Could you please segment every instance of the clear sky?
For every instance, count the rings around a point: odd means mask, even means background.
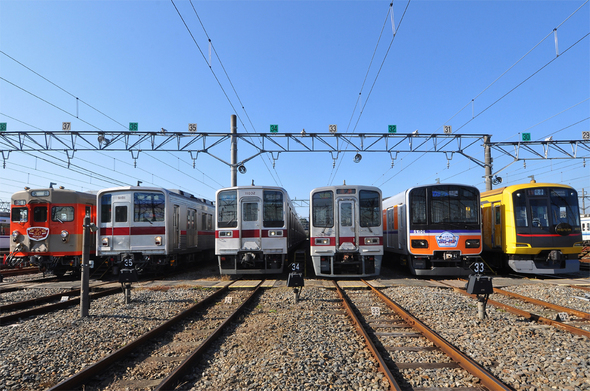
[[[338,124],[338,132],[386,133],[388,125],[396,124],[398,133],[443,134],[443,125],[451,125],[455,134],[492,134],[492,141],[519,141],[521,132],[530,132],[533,140],[579,140],[590,127],[590,4],[584,0],[537,1],[395,1],[390,9],[390,1],[196,1],[0,1],[0,122],[6,122],[9,131],[60,130],[62,122],[71,122],[74,130],[126,131],[129,122],[137,122],[142,131],[186,131],[189,123],[197,123],[199,132],[230,132],[230,115],[238,115],[238,132],[268,133],[270,124],[278,124],[281,133],[327,133],[329,124]],[[230,185],[230,168],[211,156],[199,155],[194,170],[188,153],[141,152],[135,169],[129,152],[76,152],[68,170],[65,152],[31,154],[11,153],[3,170],[0,166],[0,200],[9,202],[11,194],[25,187],[48,187],[50,182],[76,190],[97,190],[122,184],[179,188],[212,201],[216,190]],[[293,199],[308,199],[312,188],[343,183],[379,186],[387,197],[412,186],[439,182],[472,184],[485,191],[484,168],[457,154],[448,162],[443,154],[399,154],[392,168],[390,154],[366,153],[360,163],[353,163],[354,151],[350,151],[334,164],[330,153],[284,153],[273,163],[269,156],[255,158],[246,165],[247,174],[238,174],[238,185],[277,185],[286,188]],[[539,182],[561,182],[590,193],[590,155],[585,166],[582,159],[516,162],[498,173],[506,185],[528,182],[531,174]],[[509,164],[511,158],[494,153],[494,173]],[[477,143],[465,152],[483,161],[483,146]],[[215,152],[226,161],[231,160],[228,142]],[[252,153],[244,143],[237,146],[240,160]],[[297,212],[306,217],[309,213],[304,207]],[[193,34],[194,42],[179,13]]]

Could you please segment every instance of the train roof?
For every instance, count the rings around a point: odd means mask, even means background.
[[[165,193],[172,193],[177,194],[183,196],[187,198],[194,199],[202,202],[208,204],[214,205],[213,201],[202,198],[196,197],[192,194],[179,189],[167,189],[159,187],[141,186],[123,186],[119,187],[115,187],[111,188],[103,189],[98,192],[99,195],[110,192],[127,191],[161,191]]]
[[[519,189],[523,189],[545,187],[563,187],[561,188],[575,189],[568,185],[563,184],[551,183],[538,183],[527,183],[507,186],[491,190],[486,191],[481,193],[481,198],[485,197],[500,194],[507,192],[511,193]]]

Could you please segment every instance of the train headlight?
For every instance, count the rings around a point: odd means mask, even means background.
[[[219,237],[231,237],[233,236],[232,231],[219,231]]]
[[[109,238],[105,237],[103,237],[101,242],[103,247],[109,247]]]
[[[16,230],[12,232],[12,241],[15,242],[16,242],[20,234],[18,234],[20,233]]]
[[[155,245],[160,246],[162,245],[162,238],[161,236],[157,236],[156,238],[155,236]]]
[[[283,231],[281,230],[271,230],[268,232],[269,236],[283,236]]]
[[[315,238],[315,245],[329,245],[330,242],[329,238]]]
[[[379,238],[365,238],[364,240],[364,244],[366,245],[370,245],[379,244]]]
[[[480,246],[480,240],[478,239],[467,239],[465,243],[465,247],[468,248],[479,248]]]
[[[65,230],[62,230],[60,235],[62,239],[63,242],[67,242],[69,237],[69,232]]]
[[[414,248],[428,248],[428,241],[424,239],[413,239],[415,240],[411,240],[411,246]]]

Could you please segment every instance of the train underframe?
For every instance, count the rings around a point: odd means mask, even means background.
[[[580,267],[580,263],[578,259],[578,254],[565,254],[558,250],[544,250],[536,254],[496,254],[496,258],[500,257],[503,262],[501,266],[508,268],[512,271],[525,274],[540,274],[549,275],[574,273],[579,271]]]
[[[362,255],[357,252],[352,252],[348,253],[336,253],[333,255],[313,255],[314,268],[317,276],[330,277],[367,277],[379,275],[381,266],[382,255]]]
[[[433,255],[415,255],[411,254],[403,255],[397,255],[402,264],[406,264],[413,275],[422,276],[467,276],[474,273],[470,268],[473,263],[481,260],[480,255],[463,255],[458,251],[435,251]]]
[[[238,255],[232,255],[224,254],[218,255],[219,266],[221,274],[228,274],[232,275],[239,274],[279,274],[283,272],[284,263],[286,254],[282,253],[268,253],[266,254],[261,251],[244,251],[236,253]]]

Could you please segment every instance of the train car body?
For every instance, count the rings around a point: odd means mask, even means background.
[[[582,239],[586,242],[590,242],[590,214],[580,215],[580,220],[582,232]]]
[[[127,186],[101,190],[97,195],[97,203],[98,227],[96,249],[97,256],[108,261],[114,275],[121,269],[133,267],[140,272],[152,272],[185,262],[192,262],[197,255],[206,255],[214,249],[214,235],[213,222],[215,210],[213,203],[193,196],[180,190],[170,190],[154,187]]]
[[[260,186],[238,186],[218,190],[216,194],[216,203],[217,211],[215,241],[215,253],[218,258],[220,274],[273,274],[282,272],[290,252],[305,239],[304,229],[286,190],[280,187]]]
[[[331,277],[366,277],[380,275],[383,252],[383,233],[381,217],[381,206],[382,194],[378,188],[370,186],[353,186],[343,185],[322,187],[312,190],[310,194],[310,252],[316,276]]]
[[[525,184],[509,186],[481,193],[481,204],[484,227],[484,259],[500,266],[506,266],[517,272],[531,274],[559,274],[579,271],[579,262],[576,255],[582,251],[582,238],[577,191],[566,185],[546,183],[530,183]]]
[[[412,274],[423,276],[464,276],[472,273],[469,267],[472,263],[479,260],[482,249],[482,229],[479,206],[480,202],[480,192],[476,187],[460,184],[435,184],[415,187],[383,200],[384,242],[384,251],[408,266]]]
[[[83,231],[84,217],[89,214],[91,223],[96,222],[96,195],[92,193],[69,190],[61,188],[33,189],[25,188],[25,190],[13,194],[11,198],[11,216],[10,229],[11,233],[10,252],[10,262],[14,265],[28,262],[33,265],[39,266],[41,271],[48,271],[60,276],[69,270],[79,273],[83,247]],[[90,256],[94,256],[94,250],[95,236],[89,234]]]
[[[10,242],[9,238],[10,234],[10,212],[0,212],[0,251],[4,252],[9,250],[10,246]]]

